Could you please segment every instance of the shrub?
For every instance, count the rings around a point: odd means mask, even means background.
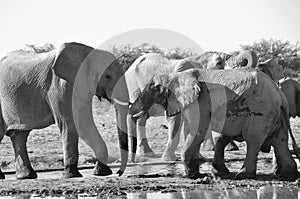
[[[165,57],[171,59],[180,59],[195,55],[197,54],[192,50],[190,49],[183,49],[179,47],[172,49],[162,49],[155,46],[147,43],[142,44],[134,47],[129,44],[128,45],[124,45],[116,46],[112,47],[111,52],[116,56],[123,67],[124,71],[126,71],[137,58],[146,53],[156,53],[160,54]]]
[[[284,71],[285,75],[292,77],[298,76],[300,69],[300,45],[299,41],[294,44],[289,41],[285,41],[273,39],[268,40],[264,39],[262,39],[262,40],[258,42],[254,42],[253,44],[249,45],[241,45],[242,50],[252,50],[256,52],[260,62],[266,61],[268,59],[275,59],[275,58],[279,59],[278,63],[283,66]]]

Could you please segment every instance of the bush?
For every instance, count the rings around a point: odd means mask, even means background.
[[[179,47],[172,49],[167,49],[169,50],[159,48],[153,45],[151,45],[147,43],[143,43],[143,44],[133,47],[130,44],[117,46],[112,47],[111,51],[117,58],[121,64],[125,72],[128,69],[137,58],[146,53],[157,53],[169,59],[180,59],[195,55],[197,54],[192,50],[190,49],[183,49]]]
[[[285,41],[272,39],[269,40],[263,39],[259,42],[254,42],[253,44],[249,45],[241,45],[242,50],[252,50],[256,52],[260,62],[266,61],[268,59],[273,59],[277,58],[280,65],[283,66],[284,71],[285,75],[292,77],[298,76],[300,69],[300,46],[299,42],[298,42],[294,44],[289,41]]]

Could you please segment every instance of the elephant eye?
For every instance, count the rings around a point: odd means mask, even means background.
[[[111,76],[109,75],[105,75],[104,78],[107,79],[111,79]]]

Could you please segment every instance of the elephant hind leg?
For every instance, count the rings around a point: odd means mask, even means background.
[[[19,131],[15,130],[7,133],[11,140],[13,145],[15,156],[15,163],[16,175],[17,179],[33,179],[37,178],[37,174],[36,173],[31,166],[27,151],[27,147],[26,145],[28,136],[30,131]]]
[[[282,180],[294,180],[298,178],[298,174],[297,167],[295,160],[294,160],[290,151],[288,147],[288,135],[285,129],[281,129],[276,135],[271,138],[271,142],[274,148],[275,158],[276,158],[275,162],[273,159],[273,163],[277,163],[277,169],[275,172],[279,177]]]

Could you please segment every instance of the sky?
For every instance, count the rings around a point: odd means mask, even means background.
[[[129,43],[136,44],[140,42],[154,43],[160,47],[169,48],[179,46],[193,48],[198,45],[199,49],[227,52],[238,50],[241,44],[251,44],[262,39],[277,39],[288,40],[292,42],[300,41],[300,0],[294,0],[167,0],[151,0],[147,1],[141,0],[86,0],[82,1],[70,0],[25,0],[2,0],[0,4],[0,56],[2,57],[6,52],[23,47],[26,44],[36,44],[51,43],[57,46],[64,42],[76,41],[95,47],[102,47]]]

